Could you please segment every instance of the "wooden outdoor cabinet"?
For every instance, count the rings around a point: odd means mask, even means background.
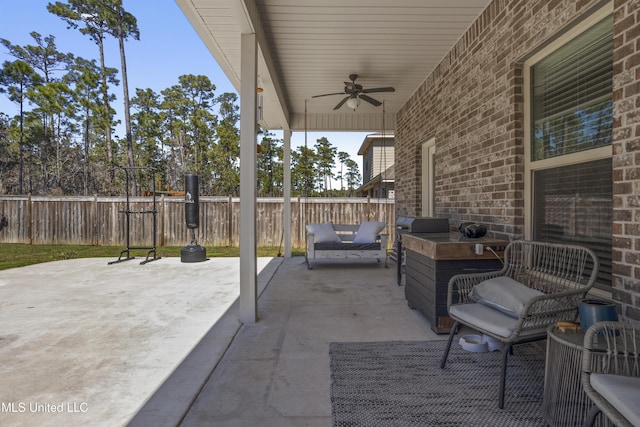
[[[488,250],[481,255],[476,255],[473,250],[474,245],[478,243],[493,247],[497,255],[501,258],[507,242],[503,241],[484,238],[474,239],[461,238],[459,233],[417,233],[403,235],[403,243],[406,249],[405,286],[405,295],[409,307],[419,310],[429,321],[433,330],[439,334],[449,333],[453,320],[448,316],[447,303],[448,283],[451,277],[458,274],[500,270],[502,266],[501,260]]]

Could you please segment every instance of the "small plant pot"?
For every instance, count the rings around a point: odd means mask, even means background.
[[[585,299],[579,302],[579,314],[582,331],[586,332],[589,327],[598,322],[603,321],[617,321],[618,319],[615,302],[597,299]]]

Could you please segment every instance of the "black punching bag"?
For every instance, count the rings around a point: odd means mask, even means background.
[[[195,174],[187,174],[185,177],[185,218],[187,227],[190,229],[198,228],[199,224],[199,176]]]
[[[198,244],[195,237],[195,230],[199,225],[199,177],[195,174],[187,174],[185,177],[185,219],[187,227],[191,230],[191,243],[181,250],[181,261],[186,263],[206,261],[206,249]]]

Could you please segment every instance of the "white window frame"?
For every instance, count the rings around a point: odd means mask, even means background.
[[[585,163],[596,160],[612,158],[612,146],[610,145],[560,156],[533,161],[531,157],[532,146],[531,135],[532,131],[531,104],[531,68],[538,62],[594,25],[613,13],[613,1],[606,5],[575,26],[541,50],[527,59],[524,63],[523,71],[524,93],[524,166],[525,173],[524,178],[524,233],[525,239],[533,239],[533,222],[534,172],[542,170],[577,164]]]
[[[435,138],[431,138],[421,144],[422,178],[421,182],[422,188],[422,207],[422,216],[433,217],[435,208],[435,201],[434,197],[435,193],[435,155],[436,149],[435,142]]]

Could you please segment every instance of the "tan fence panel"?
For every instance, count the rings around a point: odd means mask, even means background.
[[[0,243],[55,244],[71,244],[125,246],[136,247],[149,247],[156,246],[184,246],[191,242],[191,230],[186,227],[183,197],[158,196],[154,201],[152,197],[130,197],[127,210],[127,199],[123,197],[54,197],[0,196],[0,218],[6,217],[8,226],[0,232]],[[283,224],[284,207],[282,198],[258,198],[256,206],[258,246],[283,247],[284,227],[291,227],[292,247],[301,248],[305,246],[305,225],[311,223],[329,222],[344,224],[358,224],[364,221],[387,221],[387,226],[383,232],[390,235],[389,243],[394,240],[395,205],[393,200],[356,198],[291,198],[292,224]],[[194,230],[197,242],[204,246],[239,246],[239,198],[225,197],[200,197],[199,216],[199,227]]]
[[[0,219],[5,218],[8,226],[0,231],[0,242],[10,243],[28,243],[27,219],[28,215],[27,211],[30,206],[30,201],[28,197],[24,196],[4,196],[0,198]]]

